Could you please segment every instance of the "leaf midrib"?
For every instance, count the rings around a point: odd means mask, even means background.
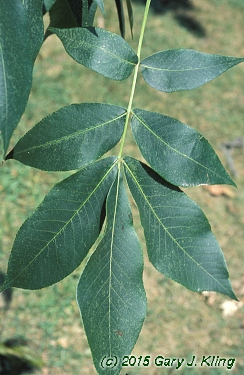
[[[234,63],[235,63],[236,60],[240,60],[238,59],[234,59],[226,63],[220,63],[213,65],[206,66],[193,68],[175,69],[159,68],[143,64],[143,61],[141,64],[142,67],[145,68],[152,70],[162,71],[171,72],[178,72],[195,71],[199,71],[213,68],[224,65],[230,65]],[[243,59],[239,59],[242,60],[243,62]]]
[[[5,99],[5,118],[4,135],[5,139],[4,140],[4,149],[6,146],[6,134],[8,119],[8,103],[7,105],[8,99],[8,93],[7,86],[6,73],[4,60],[3,55],[3,50],[0,44],[0,52],[2,64],[3,76],[4,87]]]
[[[67,141],[69,139],[75,138],[81,135],[98,128],[112,123],[113,122],[118,120],[126,115],[126,112],[123,113],[123,114],[113,119],[103,123],[101,123],[95,126],[91,127],[85,129],[80,131],[75,131],[77,132],[67,135],[66,135],[58,139],[47,142],[40,145],[30,147],[20,151],[15,152],[14,155],[21,155],[19,154],[24,153],[40,148],[46,148],[49,146],[56,145],[63,142]]]

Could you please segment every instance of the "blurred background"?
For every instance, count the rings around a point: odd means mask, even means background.
[[[148,312],[141,334],[132,354],[171,357],[183,357],[190,360],[194,354],[199,360],[204,355],[218,355],[225,358],[234,357],[237,363],[231,373],[241,375],[244,369],[244,273],[243,263],[244,189],[243,149],[244,131],[244,65],[240,64],[208,84],[192,91],[167,94],[158,92],[147,85],[140,75],[134,101],[134,106],[168,115],[174,117],[199,131],[213,146],[222,162],[236,182],[238,189],[226,186],[188,188],[183,190],[199,204],[207,216],[224,253],[235,293],[241,302],[230,301],[223,295],[193,293],[157,272],[148,262],[143,235],[134,202],[132,206],[135,225],[145,253],[144,281],[148,300]],[[31,350],[40,360],[41,367],[34,372],[38,375],[96,375],[75,299],[75,289],[83,264],[72,275],[52,287],[35,291],[15,290],[7,296],[0,296],[0,343],[13,338]],[[205,52],[240,57],[244,57],[244,0],[154,0],[152,4],[143,45],[142,58],[161,50],[176,48],[190,48]],[[45,116],[66,105],[78,102],[103,102],[127,106],[130,91],[131,77],[123,82],[116,82],[105,78],[79,65],[68,56],[56,36],[50,36],[45,42],[37,59],[34,70],[33,86],[28,105],[11,143],[11,147],[31,128]],[[49,173],[26,167],[13,159],[2,165],[0,171],[0,272],[6,272],[10,250],[18,228],[39,204],[54,184],[64,178],[68,173]],[[178,372],[182,374],[221,375],[229,371],[222,368],[184,367],[177,371],[175,368],[135,368],[122,369],[121,375],[142,375],[173,374]],[[113,0],[105,3],[106,19],[98,12],[95,24],[119,34],[118,22]],[[145,1],[134,0],[134,37],[132,41],[128,22],[126,33],[126,39],[136,52]],[[140,154],[129,131],[124,152],[139,158]],[[0,366],[0,375],[8,375],[6,371]],[[27,369],[20,369],[16,374],[26,373]]]

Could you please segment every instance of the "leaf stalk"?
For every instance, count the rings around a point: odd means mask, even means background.
[[[123,150],[128,126],[131,114],[132,105],[136,86],[139,68],[140,62],[141,51],[144,35],[147,20],[150,7],[151,0],[147,0],[144,13],[141,29],[139,39],[138,46],[137,50],[138,62],[135,68],[134,73],[132,84],[129,101],[128,103],[127,112],[124,129],[123,134],[121,140],[120,148],[118,156],[118,159],[120,159],[122,155]]]

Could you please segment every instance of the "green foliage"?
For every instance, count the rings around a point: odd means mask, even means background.
[[[158,271],[193,291],[216,291],[235,299],[223,254],[202,211],[180,188],[205,184],[235,184],[225,170],[215,152],[206,139],[195,130],[175,119],[158,113],[132,108],[139,68],[146,82],[157,90],[167,92],[194,89],[214,79],[244,59],[203,53],[186,49],[176,49],[158,52],[141,61],[140,56],[150,1],[147,0],[137,52],[120,36],[92,25],[95,12],[98,7],[104,12],[104,1],[44,1],[45,9],[50,11],[50,27],[47,33],[55,33],[61,40],[67,53],[77,62],[113,80],[125,80],[134,72],[127,108],[105,103],[85,103],[66,106],[44,118],[19,140],[14,148],[5,157],[11,136],[25,108],[31,87],[33,64],[43,39],[42,2],[18,1],[13,7],[0,0],[0,9],[2,16],[0,20],[0,126],[4,149],[5,160],[15,159],[23,164],[48,171],[79,170],[54,186],[37,209],[22,225],[15,239],[9,261],[7,274],[2,290],[11,287],[30,289],[39,289],[56,283],[72,273],[82,262],[95,242],[99,239],[98,245],[88,260],[77,286],[77,300],[96,368],[99,374],[119,374],[121,367],[120,361],[112,368],[101,368],[101,361],[104,356],[121,358],[131,352],[139,335],[146,313],[146,298],[142,280],[143,262],[141,247],[133,226],[132,215],[127,194],[126,182],[138,208],[143,229],[150,261]],[[148,165],[123,154],[127,131],[129,124],[139,148]],[[125,25],[122,1],[115,0],[122,36]],[[133,26],[133,14],[130,0],[126,1],[131,30]],[[119,141],[120,145],[117,156],[105,156]]]

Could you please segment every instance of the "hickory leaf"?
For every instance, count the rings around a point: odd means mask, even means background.
[[[134,109],[131,124],[133,134],[142,154],[149,164],[165,179],[175,185],[186,186],[194,186],[202,184],[228,184],[236,186],[225,170],[214,150],[205,138],[195,130],[173,118],[153,112],[138,109]]]
[[[244,59],[203,53],[187,49],[178,49],[161,51],[141,61],[143,42],[151,0],[146,1],[136,53],[122,37],[104,29],[92,27],[98,6],[104,15],[107,1],[101,0],[0,0],[0,128],[5,157],[11,136],[25,108],[31,87],[33,64],[43,41],[43,15],[49,9],[50,23],[44,38],[55,32],[67,53],[77,62],[94,71],[114,80],[124,80],[133,73],[130,86],[117,97],[127,101],[126,109],[118,105],[99,103],[72,104],[46,116],[23,136],[5,158],[17,160],[29,166],[49,171],[79,170],[54,186],[30,217],[23,224],[16,235],[9,260],[7,274],[0,293],[8,288],[39,289],[60,281],[76,269],[83,261],[87,261],[78,283],[76,297],[97,372],[101,375],[119,375],[124,356],[129,356],[138,338],[146,313],[146,297],[142,279],[143,269],[143,254],[133,225],[132,214],[128,199],[126,182],[139,211],[149,259],[158,271],[194,292],[215,291],[237,299],[232,289],[223,253],[202,210],[178,186],[194,186],[202,184],[234,184],[207,140],[195,130],[175,119],[158,113],[133,108],[140,68],[145,81],[156,90],[168,92],[193,89],[215,78]],[[122,36],[125,32],[124,4],[126,4],[131,32],[133,27],[132,0],[114,0],[109,3],[116,7]],[[123,157],[125,150],[133,152],[128,134],[129,124],[142,155],[150,166],[128,156]],[[125,357],[124,365],[148,366],[149,356]],[[117,156],[104,155],[119,143]],[[96,93],[102,89],[98,80],[92,90]],[[48,81],[58,78],[49,73],[46,90],[49,94]],[[12,182],[17,175],[14,169],[8,179]],[[110,90],[114,96],[120,88],[119,83],[117,89]],[[77,78],[78,88],[85,80]],[[88,97],[87,88],[84,84],[81,88]],[[22,120],[30,118],[31,109]],[[6,196],[4,181],[0,186]],[[67,80],[63,82],[62,91],[66,89]],[[40,60],[46,66],[44,53]],[[46,50],[52,54],[52,44]],[[151,100],[150,95],[146,100],[148,106]],[[36,95],[35,85],[32,100]],[[15,190],[16,180],[11,188]],[[82,367],[76,371],[83,373]],[[50,96],[51,101],[58,99]]]
[[[127,42],[120,36],[100,28],[88,27],[86,28],[76,28],[64,29],[50,28],[50,31],[56,34],[62,42],[67,53],[77,62],[101,74],[106,77],[116,80],[124,80],[131,74],[138,61],[138,58]]]
[[[119,374],[121,366],[120,359],[129,354],[137,341],[146,313],[146,298],[142,280],[143,262],[142,252],[132,221],[132,216],[123,180],[119,173],[108,194],[106,209],[107,213],[105,234],[95,251],[91,256],[80,278],[77,289],[77,301],[80,309],[85,330],[92,353],[95,366],[99,374]],[[115,368],[102,369],[101,361],[104,356],[111,358],[115,356],[119,359]]]
[[[54,186],[37,209],[24,223],[18,231],[10,256],[6,278],[3,289],[13,286],[28,289],[39,289],[53,284],[61,280],[71,273],[82,261],[99,235],[100,221],[100,214],[104,200],[113,181],[117,170],[114,157],[109,157],[95,163],[77,172]]]
[[[200,86],[212,80],[220,75],[230,68],[244,61],[244,58],[239,58],[212,54],[208,54],[189,49],[172,49],[158,52],[141,61],[141,68],[142,74],[146,82],[152,87],[159,91],[170,92],[185,90],[190,90]]]
[[[236,300],[236,298],[229,281],[229,276],[223,254],[216,239],[213,234],[207,219],[199,207],[178,188],[170,184],[159,176],[150,168],[136,160],[126,156],[124,160],[126,178],[131,192],[139,210],[141,222],[144,232],[149,258],[151,262],[157,270],[166,276],[183,285],[190,290],[199,292],[204,291],[216,291],[226,295]]]
[[[97,103],[84,103],[82,104],[74,104],[63,108],[49,115],[36,125],[20,139],[14,148],[6,158],[7,159],[13,158],[27,165],[44,170],[51,171],[64,171],[77,169],[97,159],[117,144],[121,137],[124,127],[126,112],[125,108],[109,104]]]

